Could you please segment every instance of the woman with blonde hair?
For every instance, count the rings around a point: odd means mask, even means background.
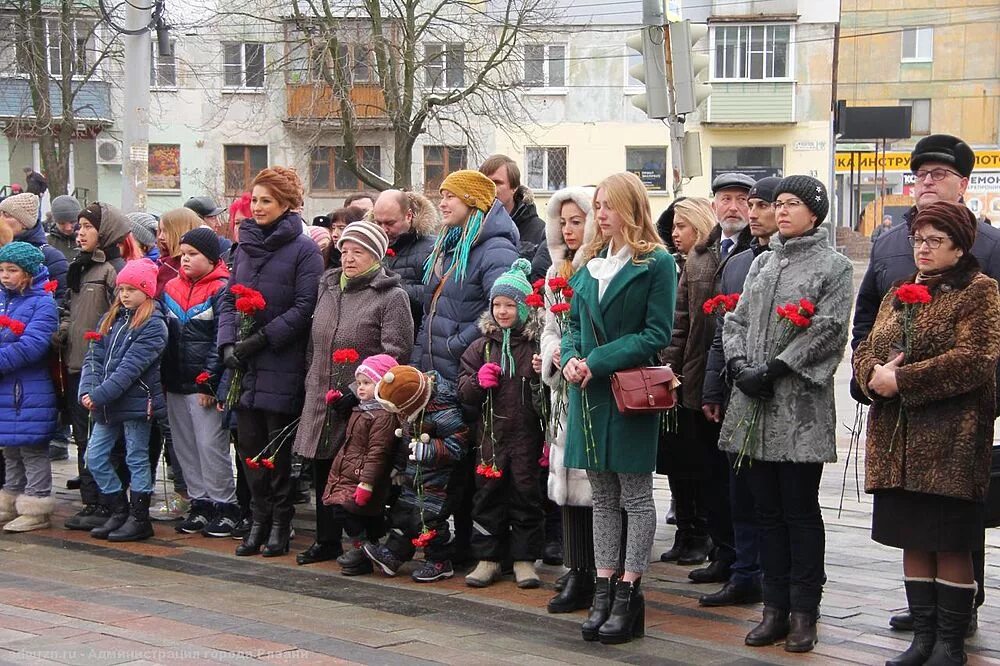
[[[715,215],[709,200],[702,198],[682,198],[673,205],[674,210],[673,225],[671,236],[675,247],[680,254],[687,256],[695,247],[705,244],[718,226]]]
[[[675,262],[662,245],[651,217],[648,196],[640,180],[631,173],[617,173],[600,182],[592,203],[599,233],[584,249],[584,264],[569,281],[574,291],[566,334],[561,345],[562,374],[570,384],[565,459],[566,467],[587,470],[592,489],[596,580],[594,597],[589,616],[581,628],[584,640],[618,644],[644,634],[644,600],[639,589],[640,578],[647,569],[656,523],[652,491],[660,415],[624,415],[616,409],[610,384],[613,372],[657,363],[657,353],[670,343],[677,286]],[[629,518],[623,578],[615,580],[621,546],[622,508]]]
[[[190,209],[182,207],[165,212],[160,218],[156,242],[157,247],[160,252],[159,267],[157,277],[157,299],[161,296],[167,282],[179,275],[180,265],[180,239],[187,232],[204,224],[200,217]]]

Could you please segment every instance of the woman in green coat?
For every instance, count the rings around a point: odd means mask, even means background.
[[[593,493],[595,561],[597,569],[596,590],[589,617],[582,627],[583,639],[617,644],[643,634],[644,602],[638,584],[648,565],[656,524],[655,508],[652,497],[652,473],[655,467],[660,415],[625,416],[616,409],[609,381],[613,372],[656,363],[657,353],[670,343],[677,286],[676,263],[663,246],[651,218],[649,200],[641,181],[631,173],[619,173],[606,178],[596,189],[593,208],[600,233],[585,249],[589,260],[569,281],[574,290],[567,331],[562,343],[563,374],[570,384],[565,466],[587,470]],[[617,583],[612,578],[618,568],[622,526],[621,509],[629,516],[623,577]]]

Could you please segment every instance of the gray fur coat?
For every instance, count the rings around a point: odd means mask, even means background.
[[[772,238],[773,251],[760,254],[751,265],[743,294],[735,311],[725,316],[723,339],[726,360],[744,356],[751,365],[766,363],[777,356],[793,371],[775,381],[775,398],[764,402],[757,426],[758,438],[751,445],[749,455],[757,460],[810,463],[834,462],[836,458],[836,417],[834,399],[834,373],[844,354],[848,335],[852,296],[852,264],[848,259],[831,248],[828,241],[828,224],[822,224],[815,234],[791,239]],[[724,451],[738,453],[745,440],[748,418],[754,401],[734,387],[718,446]],[[776,314],[777,307],[806,298],[815,303],[816,311],[809,327],[796,332],[783,350],[775,349],[785,324]]]

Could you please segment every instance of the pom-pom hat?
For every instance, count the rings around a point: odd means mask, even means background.
[[[406,421],[415,421],[420,413],[429,402],[433,388],[432,378],[413,367],[406,365],[397,365],[385,372],[381,380],[376,387],[376,398],[386,410],[398,414]]]
[[[498,296],[508,297],[517,304],[519,324],[528,320],[529,310],[525,302],[526,297],[533,292],[533,288],[528,279],[531,268],[530,262],[523,258],[516,259],[511,267],[496,279],[490,293],[490,304]]]

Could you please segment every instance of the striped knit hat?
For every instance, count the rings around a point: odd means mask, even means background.
[[[528,319],[529,309],[525,302],[527,296],[533,292],[533,288],[528,279],[532,264],[524,258],[518,258],[507,271],[499,276],[495,281],[490,293],[490,304],[498,296],[505,296],[517,303],[519,323],[523,324]]]
[[[345,228],[337,242],[337,249],[342,251],[344,241],[351,241],[357,243],[373,254],[379,262],[383,260],[389,245],[388,239],[384,231],[377,225],[366,220],[361,220],[350,224]]]
[[[381,381],[386,372],[398,365],[396,359],[386,354],[377,354],[364,359],[355,371],[355,375],[362,374],[376,384]]]

